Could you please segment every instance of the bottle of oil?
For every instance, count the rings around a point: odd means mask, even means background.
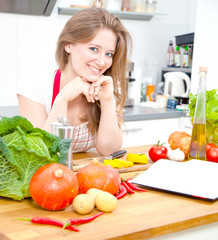
[[[206,81],[207,67],[200,67],[199,71],[199,75],[200,79],[197,98],[193,123],[192,135],[191,140],[191,144],[189,154],[189,159],[193,159],[206,160],[206,131]]]

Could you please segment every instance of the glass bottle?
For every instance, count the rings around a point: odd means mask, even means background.
[[[184,68],[188,68],[189,66],[189,53],[188,46],[185,46],[184,52],[183,55],[183,64],[182,64]]]
[[[122,5],[121,10],[124,11],[130,11],[131,9],[131,4],[130,0],[122,0]]]
[[[189,159],[207,160],[206,159],[206,76],[208,68],[206,67],[200,67],[199,72],[199,76],[200,80],[199,85],[195,110],[191,140],[191,144],[189,154]]]
[[[92,3],[92,5],[90,6],[95,7],[102,8],[103,6],[103,0],[93,0]]]
[[[176,67],[180,67],[181,65],[181,60],[180,47],[178,46],[177,45],[174,57],[174,66]]]
[[[169,67],[173,67],[174,65],[174,52],[173,43],[170,39],[169,44],[169,45],[167,53],[167,66]]]

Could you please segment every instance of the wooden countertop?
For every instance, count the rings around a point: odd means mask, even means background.
[[[60,211],[50,211],[44,210],[39,207],[30,199],[26,199],[19,202],[12,200],[0,197],[0,239],[5,240],[9,239],[16,240],[45,240],[85,239],[93,240],[112,239],[148,239],[190,228],[216,222],[218,221],[218,201],[208,201],[155,190],[148,189],[147,192],[135,192],[135,194],[126,196],[125,198],[118,200],[118,207],[111,213],[106,213],[93,221],[89,223],[78,226],[79,232],[74,232],[67,230],[63,233],[60,228],[54,226],[40,225],[15,219],[24,218],[30,218],[36,216],[42,216],[54,218],[61,220],[65,222],[68,218],[80,218],[84,216],[75,214],[71,206],[64,210]],[[78,159],[81,157],[96,157],[97,153],[91,152],[84,154],[74,154],[74,159]],[[144,146],[125,149],[129,152],[143,152]],[[121,173],[122,177],[134,176],[140,172]],[[94,210],[90,215],[94,214],[98,210]]]

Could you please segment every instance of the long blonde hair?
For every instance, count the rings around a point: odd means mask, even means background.
[[[132,48],[132,43],[131,36],[122,24],[119,18],[110,13],[104,9],[100,8],[88,8],[80,11],[73,15],[68,21],[64,27],[59,37],[57,45],[56,54],[56,59],[58,63],[61,70],[64,70],[67,64],[69,59],[69,55],[64,48],[66,44],[73,43],[82,43],[88,42],[93,39],[98,32],[103,29],[108,29],[113,31],[117,38],[117,43],[112,65],[104,74],[112,77],[113,81],[114,89],[114,93],[116,101],[117,109],[117,113],[119,124],[122,122],[122,110],[124,106],[126,97],[126,65],[128,56],[131,52]],[[99,124],[101,111],[99,102],[97,101],[95,104],[86,102],[88,106],[86,116],[92,116],[89,119],[89,128],[93,134],[96,129],[98,129]]]

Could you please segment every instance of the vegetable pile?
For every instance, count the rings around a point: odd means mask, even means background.
[[[25,118],[18,116],[10,118],[4,117],[0,120],[0,159],[1,163],[0,168],[0,196],[11,198],[15,200],[22,200],[23,198],[30,197],[29,188],[29,183],[32,176],[37,169],[46,164],[53,163],[65,163],[67,159],[67,154],[70,146],[71,140],[67,139],[62,140],[58,137],[38,128],[34,128],[32,124]]]
[[[207,143],[216,143],[214,144],[218,145],[218,90],[216,89],[212,89],[214,90],[206,91],[206,117],[207,121],[206,123],[207,139]],[[197,95],[193,95],[192,92],[189,96],[190,100],[189,107],[189,111],[190,109],[189,115],[190,117],[194,117]]]

